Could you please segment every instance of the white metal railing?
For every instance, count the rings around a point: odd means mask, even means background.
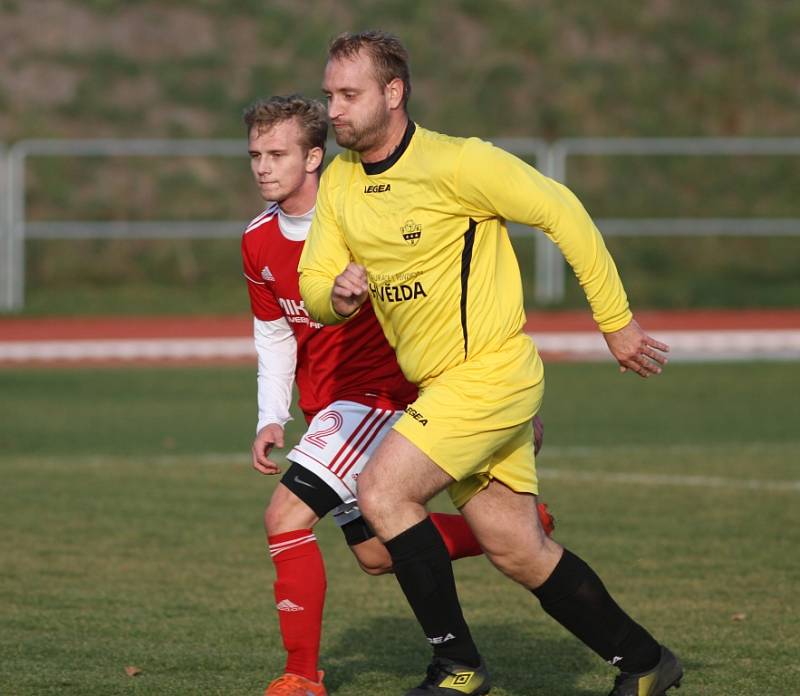
[[[15,304],[11,291],[11,275],[17,272],[12,268],[17,262],[11,249],[10,212],[11,214],[10,191],[8,183],[9,164],[5,145],[0,142],[0,289],[0,312],[4,309],[14,309],[22,307],[21,300]]]
[[[0,309],[20,309],[24,303],[25,239],[39,237],[47,238],[148,237],[158,230],[157,237],[170,237],[182,227],[184,231],[181,236],[189,236],[188,229],[194,223],[146,223],[113,221],[103,222],[71,222],[51,221],[32,224],[26,218],[25,184],[26,160],[32,156],[50,156],[73,157],[100,156],[244,156],[246,147],[243,140],[204,140],[196,139],[174,140],[145,139],[135,140],[100,139],[88,140],[37,140],[22,140],[11,147],[7,156],[7,187],[4,237],[5,241],[0,280]],[[232,223],[226,220],[221,229]]]
[[[25,240],[31,238],[204,238],[238,236],[247,221],[29,221],[26,216],[25,173],[28,158],[38,156],[80,157],[87,156],[188,156],[244,157],[245,140],[128,140],[98,139],[94,140],[22,140],[7,149],[0,143],[0,196],[4,209],[0,218],[0,310],[20,309],[24,302]],[[583,155],[606,156],[615,155],[638,156],[658,155],[800,156],[800,138],[570,138],[549,143],[531,138],[497,138],[494,143],[519,156],[532,158],[542,173],[566,183],[568,157]],[[799,218],[599,218],[595,220],[604,235],[654,236],[693,235],[800,235]],[[557,247],[544,235],[536,235],[535,298],[542,305],[563,299],[565,280],[565,264]],[[509,224],[511,236],[530,236],[530,230],[519,224]],[[329,143],[329,153],[340,151],[336,143]]]
[[[775,156],[800,155],[800,138],[736,138],[689,137],[685,138],[568,138],[553,142],[548,152],[550,159],[549,176],[564,183],[568,181],[567,161],[570,156],[585,155],[606,156],[615,155],[638,156],[658,155],[705,156],[713,155],[736,156]],[[800,234],[800,218],[783,219],[765,218],[708,218],[596,218],[595,222],[605,236],[623,235],[726,235],[755,236]],[[537,296],[537,302],[550,303],[563,299],[565,267],[557,249],[551,248],[545,272],[549,275],[546,292]]]
[[[0,311],[20,309],[24,303],[25,239],[130,238],[137,239],[237,237],[248,222],[232,220],[207,221],[29,221],[26,214],[25,185],[27,159],[36,156],[83,157],[100,156],[144,156],[185,157],[198,156],[245,157],[247,143],[243,140],[165,140],[155,139],[133,140],[99,139],[89,140],[36,140],[19,141],[8,150],[6,172],[5,210],[0,223],[0,247],[3,251],[0,257]],[[497,145],[522,156],[532,156],[538,166],[546,158],[547,146],[544,141],[530,138],[502,138],[495,141]],[[335,154],[342,149],[332,141],[327,144],[328,153]],[[546,238],[536,239],[537,246],[551,246]]]

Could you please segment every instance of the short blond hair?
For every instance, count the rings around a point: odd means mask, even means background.
[[[248,137],[254,127],[260,131],[267,130],[279,123],[294,119],[300,128],[302,135],[302,146],[306,152],[317,146],[324,151],[327,137],[328,125],[326,110],[325,106],[317,100],[306,98],[297,94],[285,96],[273,96],[269,98],[258,100],[246,108],[243,113],[243,120],[246,125]]]

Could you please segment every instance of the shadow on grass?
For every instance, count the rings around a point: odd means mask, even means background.
[[[419,627],[413,619],[386,615],[356,620],[346,632],[329,637],[323,659],[326,670],[326,684],[331,694],[339,696],[362,696],[373,692],[400,694],[417,685],[423,679],[430,655]],[[510,696],[527,696],[538,693],[554,696],[604,696],[610,687],[616,670],[609,670],[608,687],[601,691],[583,689],[577,685],[581,676],[597,669],[601,660],[568,634],[556,639],[535,636],[521,623],[507,624],[479,622],[472,623],[471,630],[492,674],[493,692]]]

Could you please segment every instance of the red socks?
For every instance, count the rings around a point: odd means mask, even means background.
[[[460,514],[430,513],[430,517],[445,543],[451,560],[454,560],[465,557],[481,555],[483,552],[466,521]],[[547,503],[538,503],[537,511],[543,527],[547,535],[551,536],[554,530],[554,519],[547,507]]]
[[[269,551],[276,570],[274,591],[283,643],[287,653],[286,672],[299,675],[313,681],[319,680],[317,670],[320,645],[323,608],[327,584],[323,560],[315,535],[311,529],[303,529],[268,536]],[[441,536],[452,560],[470,556],[482,555],[483,551],[463,517],[459,514],[430,513],[430,518]],[[545,531],[551,535],[554,521],[545,504],[540,503],[538,510]]]
[[[555,528],[555,519],[550,512],[546,503],[539,502],[537,506],[537,512],[543,528],[547,536],[551,536]]]
[[[311,529],[302,529],[275,535],[268,536],[269,550],[276,569],[276,580],[274,584],[275,597],[283,643],[287,653],[286,672],[300,675],[314,681],[318,679],[317,666],[319,655],[323,609],[326,589],[326,580],[323,559],[314,534]]]
[[[439,532],[447,548],[451,561],[465,557],[481,555],[483,551],[478,543],[465,519],[459,514],[430,513],[430,518],[436,528]]]

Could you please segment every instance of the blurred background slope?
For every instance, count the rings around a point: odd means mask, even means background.
[[[243,158],[30,158],[26,183],[29,220],[249,220],[262,206],[248,177],[241,109],[258,96],[297,91],[317,97],[327,42],[340,31],[379,27],[397,33],[411,50],[413,86],[411,115],[426,127],[459,135],[536,137],[703,136],[787,137],[796,135],[800,98],[800,4],[743,0],[701,3],[619,0],[600,3],[539,1],[268,2],[234,1],[1,0],[0,5],[0,142],[9,145],[26,138],[242,138]],[[240,280],[237,242],[228,240],[31,240],[27,243],[26,314],[244,312],[247,300]],[[577,159],[568,181],[594,217],[799,217],[800,160],[788,157],[685,157]],[[608,239],[637,307],[800,306],[800,244],[796,238],[620,238]],[[528,290],[533,270],[532,245],[517,240]],[[581,290],[569,279],[563,307],[583,307]]]

